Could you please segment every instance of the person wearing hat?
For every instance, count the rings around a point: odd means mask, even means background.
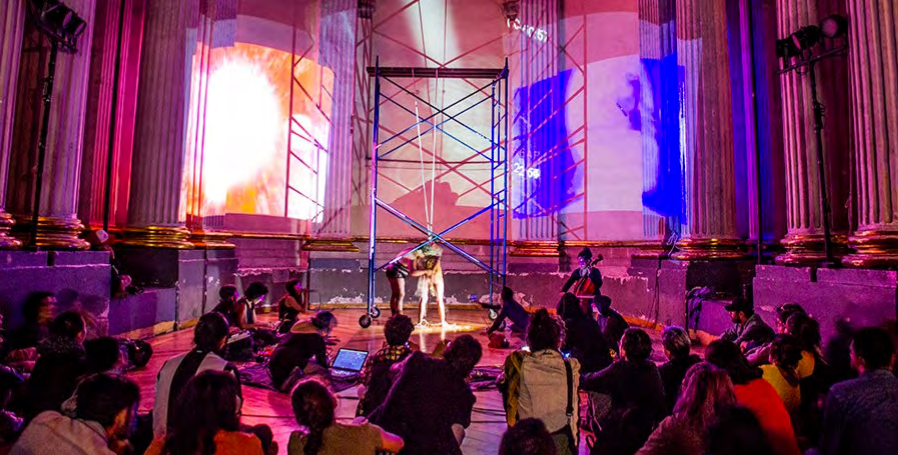
[[[734,342],[744,351],[767,342],[773,338],[774,334],[774,330],[754,311],[752,302],[742,297],[738,297],[725,307],[729,313],[734,326],[723,333],[721,337],[725,340]]]

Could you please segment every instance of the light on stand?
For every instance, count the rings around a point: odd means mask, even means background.
[[[846,34],[848,27],[848,20],[844,16],[836,15],[832,15],[823,19],[820,26],[821,31],[824,37],[831,39],[838,38]]]
[[[846,33],[848,22],[845,17],[834,15],[822,20],[820,26],[808,25],[801,28],[787,37],[776,41],[776,54],[782,61],[782,68],[776,73],[783,75],[793,72],[809,76],[814,117],[813,120],[817,160],[817,175],[820,185],[820,207],[823,218],[825,266],[834,266],[835,262],[832,254],[831,237],[831,210],[826,182],[822,135],[825,107],[819,100],[817,90],[816,64],[825,59],[845,55],[848,48],[847,39],[842,39]]]

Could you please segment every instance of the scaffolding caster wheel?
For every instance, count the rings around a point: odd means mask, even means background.
[[[366,328],[370,327],[372,323],[372,319],[370,315],[366,314],[362,315],[359,319],[359,324],[362,328]]]
[[[488,313],[489,320],[492,321],[496,320],[497,316],[498,318],[498,314],[494,309],[490,309]]]
[[[370,316],[375,319],[379,318],[381,315],[381,311],[378,307],[374,306],[371,310],[370,312]]]

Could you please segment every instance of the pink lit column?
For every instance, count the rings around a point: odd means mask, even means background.
[[[643,192],[646,197],[662,190],[659,176],[660,156],[663,148],[675,144],[677,138],[668,136],[663,126],[668,119],[678,115],[675,109],[669,109],[670,104],[664,104],[675,95],[665,92],[667,86],[662,79],[662,66],[668,57],[676,53],[675,0],[638,0],[639,29],[639,55],[641,60],[657,62],[654,67],[643,65],[643,78],[644,82],[641,86],[641,101],[639,105],[642,129],[643,183]],[[668,223],[677,221],[672,217],[666,217],[647,207],[643,207],[643,230],[645,240],[657,242],[653,247],[660,248],[666,236]],[[656,100],[662,102],[660,106],[654,105]],[[656,96],[653,92],[660,92],[661,96]]]
[[[334,0],[321,3],[320,52],[323,64],[331,68],[334,74],[331,128],[328,147],[327,176],[324,200],[324,212],[321,224],[317,226],[319,235],[326,238],[335,239],[346,238],[350,236],[351,222],[353,142],[352,121],[355,88],[354,73],[356,62],[356,26],[358,2],[354,0]],[[346,243],[345,247],[355,248]]]
[[[854,120],[855,154],[858,201],[858,229],[849,239],[850,245],[856,252],[844,258],[843,264],[862,267],[882,267],[898,265],[898,107],[898,34],[894,25],[898,19],[898,4],[892,0],[849,0],[849,29],[852,114]]]
[[[8,169],[12,145],[12,130],[15,107],[16,84],[18,76],[25,16],[25,0],[6,0],[0,4],[0,248],[16,248],[22,245],[19,241],[8,235],[10,229],[14,224],[13,217],[4,211],[6,189],[9,173]]]
[[[732,103],[726,23],[726,6],[724,0],[679,0],[676,6],[678,63],[686,70],[680,112],[682,136],[681,150],[684,157],[684,170],[686,217],[682,238],[677,244],[679,251],[672,257],[685,260],[734,258],[742,255],[738,247],[741,242],[736,235]]]
[[[186,150],[186,138],[192,62],[197,46],[197,28],[199,20],[199,0],[155,0],[148,3],[142,52],[131,188],[125,245],[163,248],[193,248],[187,240],[191,233],[185,226],[186,213],[182,209],[182,187]]]

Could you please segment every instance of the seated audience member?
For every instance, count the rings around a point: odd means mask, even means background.
[[[40,344],[38,351],[40,356],[26,385],[26,395],[27,399],[25,417],[29,421],[41,412],[51,410],[58,411],[63,403],[73,394],[81,377],[87,372],[87,366],[83,343],[85,336],[85,323],[80,313],[74,312],[65,312],[55,318],[51,324],[49,337]]]
[[[335,411],[338,403],[335,395],[323,384],[313,379],[302,382],[292,391],[292,406],[297,424],[306,430],[291,433],[287,451],[288,455],[375,455],[379,450],[394,453],[400,452],[403,447],[403,440],[398,436],[387,432],[375,425],[371,424],[361,417],[348,424],[336,422]]]
[[[801,359],[796,370],[799,378],[799,386],[801,393],[801,401],[797,413],[793,414],[793,421],[796,427],[796,431],[804,441],[819,441],[822,421],[822,406],[829,389],[834,382],[834,373],[832,367],[828,365],[822,354],[820,329],[817,321],[803,313],[796,313],[789,317],[786,324],[786,333],[795,336],[801,346]]]
[[[225,317],[218,313],[214,312],[202,316],[194,330],[194,348],[190,351],[167,360],[159,371],[156,382],[155,399],[153,414],[153,432],[157,437],[164,435],[176,409],[175,404],[190,379],[199,373],[209,370],[220,371],[226,371],[237,377],[236,369],[221,357],[227,338],[229,329]]]
[[[542,421],[534,418],[521,419],[517,424],[507,430],[501,440],[498,455],[557,455],[555,444],[551,435]]]
[[[514,291],[508,287],[504,287],[501,294],[502,305],[497,317],[487,331],[487,336],[498,330],[506,319],[510,320],[510,330],[515,333],[522,334],[526,333],[530,320],[530,316],[526,309],[514,299]]]
[[[233,375],[221,371],[207,370],[189,379],[178,399],[172,403],[174,411],[170,416],[168,432],[162,437],[156,437],[144,455],[208,454],[217,455],[264,455],[263,442],[254,434],[242,432],[240,420],[242,402],[239,384]],[[270,444],[271,454],[277,453],[276,444]]]
[[[796,369],[800,379],[804,380],[815,375],[825,376],[829,376],[828,368],[823,358],[821,346],[821,337],[819,324],[816,320],[805,314],[797,313],[789,317],[786,322],[785,333],[794,337],[799,344],[801,351],[801,359]]]
[[[239,329],[239,321],[240,319],[237,306],[237,302],[239,298],[239,291],[235,285],[223,285],[219,290],[220,299],[218,304],[214,307],[212,311],[223,315],[227,321],[230,328]]]
[[[303,290],[301,282],[297,278],[285,283],[286,293],[279,301],[277,305],[279,324],[278,332],[282,334],[287,333],[293,326],[296,322],[299,315],[304,314],[308,312],[308,305],[302,294]]]
[[[139,399],[139,388],[133,381],[120,376],[101,374],[89,377],[78,385],[76,396],[76,404],[73,417],[64,416],[55,410],[45,411],[34,418],[27,427],[11,450],[10,455],[63,455],[68,454],[119,455],[128,453],[130,433],[133,421],[136,417]]]
[[[792,315],[797,314],[807,315],[803,307],[797,304],[791,303],[786,303],[776,309],[776,333],[788,333],[787,322]],[[770,348],[773,339],[756,347],[746,352],[746,356],[751,366],[760,366],[769,363]]]
[[[22,373],[16,368],[10,365],[0,364],[0,445],[4,445],[14,441],[21,429],[24,421],[13,412],[8,410],[7,407],[14,392],[19,391],[25,380]],[[0,312],[0,326],[2,326],[3,315]],[[3,344],[5,340],[0,335],[0,344]],[[4,351],[1,346],[0,351]]]
[[[639,450],[638,455],[703,455],[707,446],[708,425],[720,411],[735,404],[735,396],[732,383],[726,372],[706,362],[702,362],[691,367],[686,374],[682,394],[677,402],[672,415],[663,420],[651,435],[645,445]]]
[[[310,320],[298,322],[274,350],[271,356],[268,366],[275,387],[287,393],[300,377],[328,371],[329,363],[327,349],[327,338],[338,323],[337,319],[330,311],[320,311]]]
[[[236,304],[237,314],[237,327],[244,329],[255,327],[257,323],[256,316],[256,312],[270,291],[262,282],[253,282],[245,289],[243,297],[237,300]]]
[[[629,325],[621,314],[611,308],[612,301],[610,297],[603,295],[597,298],[596,304],[599,311],[598,321],[606,342],[617,355],[618,353],[619,345],[624,332],[629,329]]]
[[[820,449],[822,455],[846,455],[850,454],[881,455],[898,453],[898,380],[889,369],[892,362],[895,350],[890,337],[886,331],[878,328],[864,328],[856,332],[851,347],[852,364],[859,374],[858,378],[833,385],[829,393],[825,408]]]
[[[86,356],[87,368],[87,374],[107,373],[116,374],[122,374],[125,362],[119,342],[115,338],[109,337],[101,337],[95,339],[84,341],[84,347]]]
[[[732,406],[719,411],[716,416],[708,425],[708,441],[706,453],[710,455],[777,455],[768,440],[767,435],[753,412],[746,408],[739,406]]]
[[[797,368],[802,356],[801,347],[797,339],[787,334],[780,334],[775,337],[771,345],[770,354],[770,363],[762,366],[762,377],[772,385],[782,400],[787,410],[791,413],[797,411],[801,401],[801,392]]]
[[[358,415],[367,416],[382,403],[386,397],[395,378],[391,373],[391,367],[407,358],[414,351],[409,342],[410,336],[414,329],[414,324],[409,317],[401,314],[397,314],[389,318],[384,326],[385,346],[367,360],[361,375],[361,383],[364,388],[358,407]]]
[[[461,455],[460,446],[464,436],[464,429],[470,425],[475,398],[467,380],[482,355],[482,348],[479,342],[470,335],[462,335],[450,343],[441,358],[434,358],[419,352],[413,353],[401,366],[401,372],[385,400],[370,416],[370,420],[384,429],[403,438],[405,446],[400,455]]]
[[[835,323],[835,335],[828,340],[826,344],[824,355],[827,364],[831,369],[831,382],[840,382],[856,377],[856,372],[852,369],[851,354],[851,345],[853,337],[853,328],[848,320],[839,318]]]
[[[649,358],[652,351],[652,343],[648,334],[640,329],[630,328],[623,334],[620,344],[620,359],[602,371],[584,375],[581,381],[581,388],[587,391],[611,395],[611,409],[599,422],[601,433],[596,436],[597,441],[591,452],[592,455],[632,455],[646,442],[654,427],[664,416],[665,412],[664,392],[657,366]]]
[[[542,420],[553,436],[558,454],[576,455],[579,443],[578,414],[568,415],[568,405],[572,411],[579,410],[578,384],[579,380],[579,362],[575,359],[566,360],[559,350],[564,333],[564,324],[545,309],[540,309],[534,315],[528,329],[527,339],[530,348],[529,352],[521,350],[513,352],[505,360],[500,388],[503,394],[507,423],[513,427],[519,419],[534,418]],[[569,373],[571,378],[570,385],[568,381]]]
[[[705,352],[705,360],[727,371],[734,385],[737,404],[748,408],[760,422],[776,455],[801,455],[789,414],[783,402],[772,385],[762,378],[763,373],[760,368],[750,366],[738,346],[732,342],[720,339],[710,343]]]
[[[23,323],[17,328],[7,333],[5,339],[4,354],[9,355],[12,351],[37,347],[39,343],[49,336],[49,328],[57,302],[54,294],[49,292],[35,292],[28,296],[22,308]]]
[[[683,381],[689,368],[702,360],[699,356],[691,353],[691,341],[687,333],[683,328],[676,326],[671,326],[663,329],[661,340],[665,355],[669,360],[658,368],[664,388],[667,407],[667,413],[672,412],[679,396]]]
[[[561,316],[564,321],[565,333],[562,351],[569,352],[571,357],[577,359],[580,364],[581,374],[591,373],[604,369],[613,362],[611,351],[604,337],[597,321],[585,313],[577,297],[570,293],[566,293],[562,299],[562,309]]]
[[[744,351],[749,350],[768,342],[772,339],[774,332],[754,310],[752,303],[743,297],[738,297],[724,308],[729,312],[734,327],[725,331],[721,337],[724,340],[733,342]]]
[[[228,320],[230,327],[242,330],[254,328],[257,322],[255,312],[267,295],[269,291],[267,287],[261,282],[253,282],[246,288],[244,296],[240,297],[236,287],[232,285],[226,285],[221,288],[219,292],[221,298],[220,302],[212,311],[222,313]]]

